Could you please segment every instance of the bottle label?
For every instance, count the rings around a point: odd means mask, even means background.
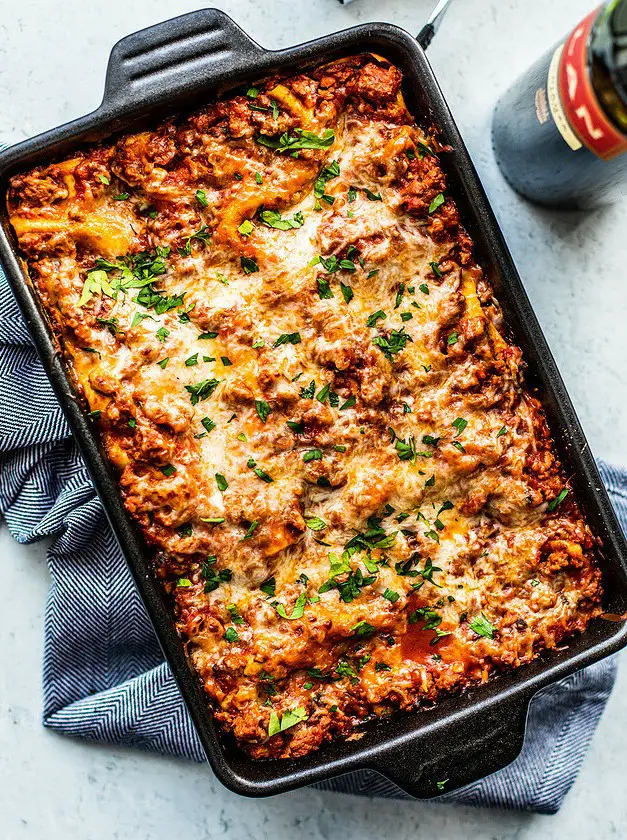
[[[627,137],[613,125],[602,108],[591,83],[588,65],[588,46],[592,29],[599,12],[598,8],[587,16],[555,52],[549,73],[547,88],[550,108],[557,127],[569,146],[575,150],[583,145],[600,158],[609,160],[627,151]]]

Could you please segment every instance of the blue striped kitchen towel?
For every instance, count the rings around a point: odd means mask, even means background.
[[[204,753],[118,547],[111,532],[87,472],[42,369],[6,281],[0,269],[0,463],[0,511],[15,539],[25,544],[50,536],[48,555],[51,588],[46,610],[43,725],[67,735],[146,749],[203,762]],[[614,682],[616,662],[610,658],[543,691],[532,702],[524,750],[511,766],[463,789],[439,798],[443,801],[553,813],[557,811],[575,779]],[[399,798],[409,798],[389,781],[371,771],[361,771],[318,785],[326,790]],[[624,526],[627,522],[627,472],[601,464],[601,471]]]

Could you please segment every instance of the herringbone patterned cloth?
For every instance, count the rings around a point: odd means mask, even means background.
[[[55,398],[40,365],[5,278],[0,272],[0,509],[15,539],[25,544],[50,536],[52,540],[48,553],[51,587],[46,610],[43,725],[67,735],[142,748],[203,762],[204,753],[119,550]],[[524,750],[510,767],[462,790],[441,797],[442,801],[555,813],[575,779],[590,740],[613,685],[616,663],[610,658],[543,691],[532,703]],[[371,771],[360,771],[320,785],[325,790],[390,797],[407,798],[395,785]],[[627,523],[627,472],[601,464],[601,471],[623,524]]]

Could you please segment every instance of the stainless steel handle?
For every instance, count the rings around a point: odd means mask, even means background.
[[[418,35],[417,39],[421,47],[425,50],[427,49],[440,26],[443,18],[450,5],[453,0],[439,0],[421,31]]]

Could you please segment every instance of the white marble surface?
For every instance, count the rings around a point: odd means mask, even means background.
[[[243,800],[223,789],[205,768],[118,749],[90,746],[49,734],[40,726],[41,692],[42,617],[48,584],[43,546],[16,547],[4,529],[0,531],[4,599],[0,619],[0,836],[9,840],[65,840],[156,839],[176,837],[291,840],[374,839],[383,836],[486,840],[623,837],[627,832],[627,807],[622,770],[627,744],[627,676],[622,673],[583,770],[561,813],[553,818],[482,811],[416,803],[375,802],[305,790],[262,802]],[[627,203],[585,215],[554,214],[535,209],[512,194],[495,169],[489,142],[489,117],[494,100],[510,81],[593,5],[589,0],[457,0],[429,54],[483,180],[596,455],[627,464],[624,418],[627,414],[626,358],[622,320],[627,309],[626,259]],[[0,22],[0,140],[17,140],[84,113],[99,103],[108,51],[115,40],[128,32],[195,8],[191,0],[109,0],[104,4],[35,0],[10,4]],[[383,19],[417,32],[431,5],[430,0],[359,0],[344,8],[334,0],[222,0],[221,6],[266,47],[284,47],[361,21]]]

